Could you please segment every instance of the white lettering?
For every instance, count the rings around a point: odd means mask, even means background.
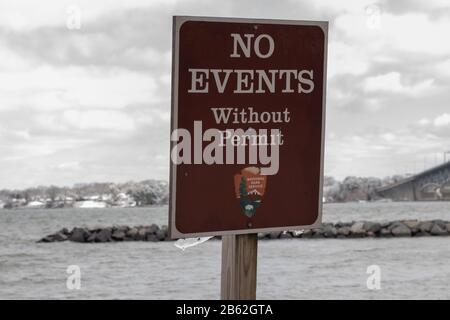
[[[272,37],[266,34],[260,34],[255,40],[254,49],[257,56],[264,59],[268,58],[273,54],[274,50],[274,41]],[[269,42],[269,48],[266,54],[262,54],[260,50],[260,42],[262,38],[266,38]]]
[[[192,75],[191,82],[191,89],[188,90],[188,92],[193,93],[208,93],[208,82],[206,81],[209,77],[209,70],[207,69],[189,69],[189,71]]]

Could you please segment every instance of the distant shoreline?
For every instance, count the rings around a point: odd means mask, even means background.
[[[41,208],[22,206],[24,207],[4,208],[0,208],[0,212],[2,210],[6,211],[23,210],[59,210],[74,209],[78,209],[83,210],[88,209],[92,210],[93,209],[125,209],[146,208],[152,208],[168,206],[168,204],[155,204],[153,205],[147,205],[133,206],[125,207],[117,206],[95,207],[75,207],[73,206],[55,207],[48,208],[44,207],[39,207]]]
[[[0,207],[0,210],[43,210],[66,209],[115,209],[146,208],[151,208],[167,206],[170,205],[167,203],[159,203],[155,204],[149,204],[143,205],[127,206],[109,205],[102,207],[84,207],[69,205],[62,206],[56,207],[37,207],[21,206],[8,208],[4,207]],[[363,205],[368,204],[393,203],[397,203],[397,204],[414,202],[415,203],[444,203],[448,202],[450,205],[450,201],[441,200],[441,201],[432,200],[412,201],[400,201],[378,200],[372,200],[370,201],[331,201],[323,202],[323,205],[327,205],[332,204],[336,205],[355,204]]]

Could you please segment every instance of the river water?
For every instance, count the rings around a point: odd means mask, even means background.
[[[220,240],[211,240],[183,251],[174,246],[173,242],[133,242],[82,244],[69,242],[57,243],[36,243],[37,240],[64,227],[85,226],[89,227],[119,225],[167,224],[167,207],[152,208],[64,209],[41,210],[37,209],[0,210],[0,299],[219,299],[221,246]],[[291,239],[260,241],[258,255],[258,284],[257,295],[259,299],[450,299],[450,237],[425,237],[421,238],[381,239]],[[417,203],[364,203],[324,204],[323,220],[332,222],[360,220],[437,219],[450,220],[450,202],[423,202]],[[78,265],[81,271],[81,290],[69,290],[66,285],[68,275],[66,271],[69,265]],[[376,264],[380,269],[380,290],[370,290],[367,286],[367,267]]]

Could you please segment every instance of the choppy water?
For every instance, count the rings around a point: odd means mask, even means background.
[[[86,226],[135,225],[156,223],[167,224],[167,207],[155,208],[31,210],[0,210],[0,299],[104,299],[219,299],[221,246],[220,241],[212,240],[184,251],[177,249],[172,242],[136,242],[81,244],[69,242],[44,244],[37,244],[36,240],[63,227]],[[450,237],[428,237],[424,238],[383,239],[324,239],[260,241],[258,255],[258,299],[345,299],[358,298],[381,299],[432,299],[450,299]],[[450,220],[450,203],[369,203],[325,204],[323,217],[324,221],[420,219],[441,219]],[[381,290],[367,290],[367,266],[375,264],[381,267]],[[81,269],[81,290],[68,290],[66,286],[68,265],[78,265]]]

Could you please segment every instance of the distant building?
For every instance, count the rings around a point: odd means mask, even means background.
[[[79,201],[75,203],[74,207],[79,208],[104,208],[108,207],[107,203],[102,201],[86,200],[84,201]]]
[[[130,196],[124,193],[119,193],[117,196],[117,198],[116,205],[120,207],[135,207],[137,204],[133,197]]]
[[[44,202],[38,201],[32,201],[28,203],[26,207],[31,208],[44,208],[46,204]]]
[[[382,197],[391,199],[395,201],[421,201],[444,200],[450,200],[450,161],[443,164],[432,168],[393,184],[382,187],[377,189],[377,193]]]
[[[117,199],[122,200],[126,200],[128,199],[128,195],[124,193],[118,193],[117,195]]]
[[[113,196],[110,194],[102,194],[100,198],[100,200],[105,201],[109,201],[113,200]]]

